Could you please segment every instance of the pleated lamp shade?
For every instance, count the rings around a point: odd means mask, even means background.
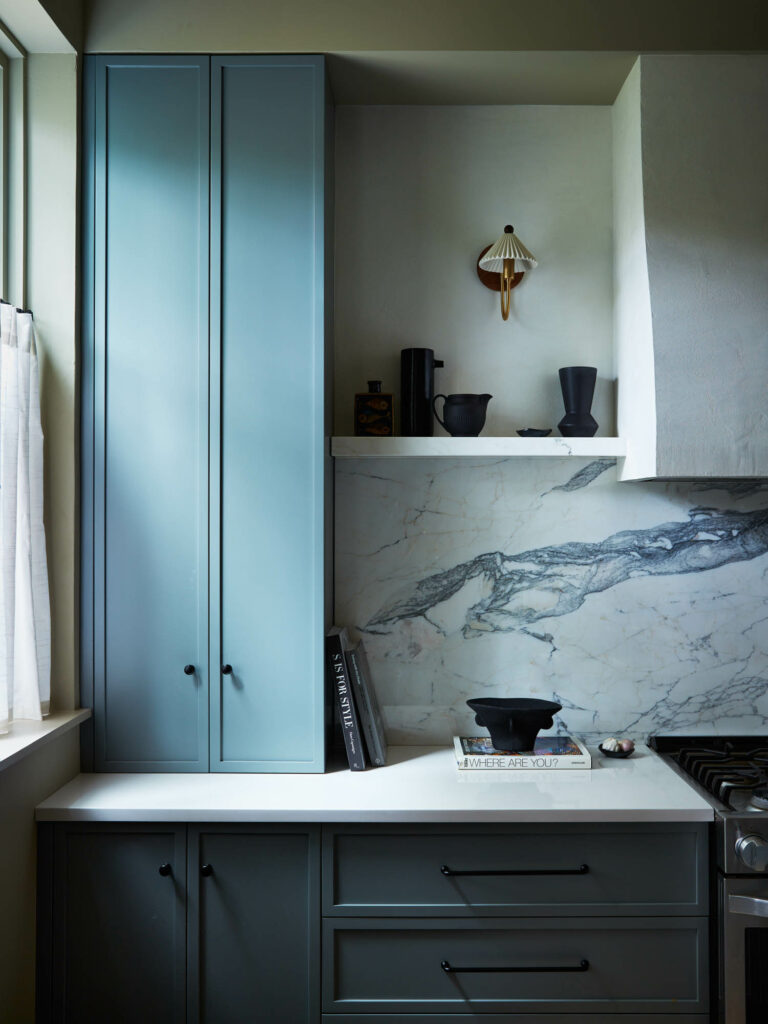
[[[513,229],[508,225],[505,232],[479,261],[479,267],[483,270],[494,273],[502,273],[504,269],[504,260],[511,259],[515,260],[514,271],[525,271],[537,267],[537,261],[533,255],[514,233]]]

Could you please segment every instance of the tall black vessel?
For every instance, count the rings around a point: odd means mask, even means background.
[[[591,414],[591,409],[597,373],[596,367],[580,366],[572,366],[559,369],[559,374],[565,409],[565,415],[558,424],[561,435],[568,437],[593,437],[598,429],[598,423]]]
[[[410,348],[401,350],[401,436],[432,436],[434,427],[432,400],[434,396],[434,369],[444,367],[444,361],[435,359],[433,350],[428,348]]]

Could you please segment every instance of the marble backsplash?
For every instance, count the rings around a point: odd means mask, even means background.
[[[593,738],[614,733],[640,738],[656,732],[729,733],[765,731],[768,721],[768,481],[618,483],[613,460],[517,459],[336,460],[336,621],[364,639],[391,743],[442,743],[477,729],[464,700],[480,696],[537,696],[562,703],[556,730]]]

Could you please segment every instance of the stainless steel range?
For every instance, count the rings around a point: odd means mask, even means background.
[[[651,737],[649,745],[671,762],[684,777],[698,788],[714,807],[716,813],[713,859],[713,898],[718,909],[716,944],[717,955],[719,1019],[722,1024],[766,1024],[768,1020],[768,737],[659,737]]]

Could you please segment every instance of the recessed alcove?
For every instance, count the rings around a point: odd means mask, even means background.
[[[431,347],[446,366],[436,372],[436,392],[492,393],[483,438],[514,437],[517,429],[528,427],[554,428],[563,412],[557,369],[569,365],[595,365],[599,376],[593,411],[603,437],[615,436],[613,324],[612,138],[610,105],[341,105],[336,109],[335,434],[351,435],[354,393],[366,390],[366,380],[382,378],[384,391],[395,393],[396,433],[399,429],[400,349],[410,347]],[[501,319],[498,294],[481,287],[474,268],[479,252],[498,236],[509,222],[540,262],[513,292],[509,321]],[[446,436],[436,422],[435,435]]]

